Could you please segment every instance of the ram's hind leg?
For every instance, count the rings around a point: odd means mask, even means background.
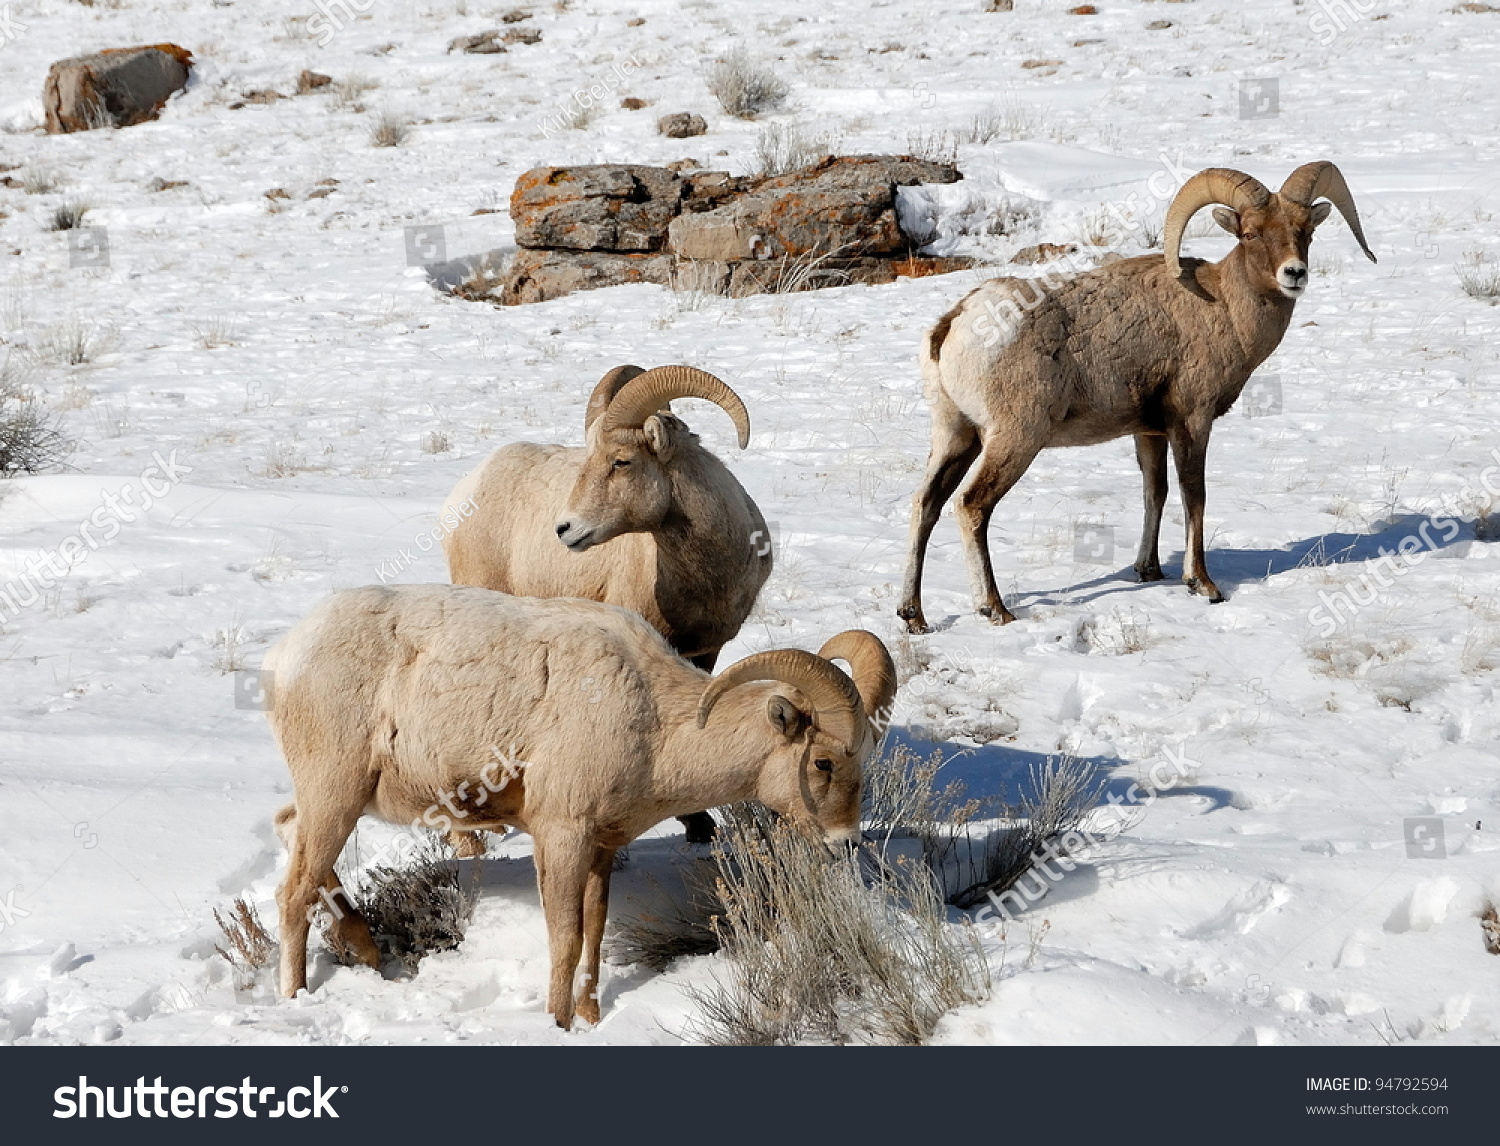
[[[1005,624],[1015,619],[1003,603],[996,585],[988,546],[987,531],[995,506],[1024,474],[1040,449],[1029,445],[1018,447],[996,438],[985,443],[978,467],[972,479],[960,494],[957,514],[969,569],[976,610],[996,623]]]
[[[1136,434],[1135,439],[1136,457],[1143,477],[1144,495],[1144,520],[1141,540],[1134,568],[1140,582],[1152,582],[1162,580],[1163,576],[1159,560],[1159,530],[1168,489],[1167,459],[1168,455],[1168,442],[1165,436],[1150,434]]]
[[[584,928],[582,994],[577,1006],[577,1015],[596,1025],[600,1018],[600,972],[602,939],[606,923],[611,872],[616,849],[602,846],[596,849],[588,876],[584,904]]]
[[[932,442],[924,480],[912,500],[908,552],[901,604],[897,611],[911,633],[930,632],[921,604],[921,586],[927,546],[943,506],[955,492],[980,452],[979,430],[939,391],[931,402]]]
[[[586,890],[596,851],[584,832],[551,831],[537,833],[534,838],[539,887],[547,927],[551,968],[548,1007],[559,1027],[570,1030],[575,1012],[575,977],[584,946],[584,909]]]

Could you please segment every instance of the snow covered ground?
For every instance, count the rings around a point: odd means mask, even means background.
[[[1500,659],[1500,569],[1484,518],[1500,460],[1500,311],[1460,291],[1459,266],[1500,257],[1500,14],[1451,11],[1451,0],[1105,2],[1093,17],[1037,0],[991,15],[975,0],[746,3],[580,0],[532,9],[543,40],[496,55],[445,54],[450,39],[496,26],[510,3],[360,1],[319,46],[318,0],[13,0],[0,60],[0,159],[18,185],[0,189],[0,337],[79,443],[69,471],[0,484],[0,590],[97,513],[117,530],[64,577],[33,579],[39,599],[0,627],[0,1039],[26,1043],[678,1042],[716,958],[685,959],[665,974],[613,967],[600,1028],[562,1036],[542,1011],[546,940],[524,837],[495,845],[469,939],[404,982],[321,964],[307,999],[233,992],[210,911],[244,894],[270,919],[283,859],[269,826],[289,784],[261,712],[236,705],[235,677],[330,590],[369,583],[426,529],[450,486],[496,445],[522,438],[579,442],[586,392],[609,366],[689,362],[724,376],[749,403],[755,432],[741,455],[720,412],[693,405],[688,419],[730,462],[778,530],[778,569],[726,660],[863,625],[887,637],[906,672],[898,734],[944,745],[974,791],[1002,791],[1060,749],[1097,760],[1119,790],[1168,759],[1192,766],[988,949],[997,981],[990,1001],[945,1019],[938,1040],[953,1043],[1493,1043],[1500,1039],[1500,961],[1485,951],[1478,912],[1500,893],[1500,786],[1494,694]],[[1103,240],[1128,255],[1148,249],[1129,207],[1159,227],[1158,173],[1239,166],[1274,186],[1298,163],[1332,158],[1349,178],[1379,265],[1366,263],[1342,223],[1330,221],[1313,244],[1313,285],[1255,395],[1220,421],[1210,454],[1209,563],[1230,601],[1212,608],[1171,580],[1142,587],[1130,579],[1141,501],[1130,442],[1044,454],[997,511],[991,546],[1016,624],[996,629],[972,614],[951,520],[935,533],[926,598],[933,636],[904,638],[894,615],[909,501],[927,452],[914,347],[929,323],[992,269],[880,286],[730,301],[629,286],[506,311],[440,294],[405,257],[404,227],[440,223],[450,259],[506,247],[512,182],[537,163],[696,160],[751,171],[759,126],[722,116],[704,87],[703,63],[741,43],[791,83],[787,122],[853,153],[928,147],[990,108],[1021,140],[959,144],[963,183],[911,196],[937,220],[939,249],[1006,259],[1024,244]],[[155,124],[53,138],[39,131],[46,64],[79,51],[164,40],[195,52],[198,78]],[[668,824],[617,875],[614,914],[628,913],[687,852]],[[74,267],[51,210],[75,198],[108,233],[108,266]],[[630,58],[640,66],[584,127],[549,127],[568,100]],[[333,75],[340,89],[232,109],[245,90],[291,90],[306,67]],[[707,115],[709,135],[675,142],[654,134],[656,117],[679,109]],[[371,120],[387,111],[413,123],[404,146],[371,147]],[[171,485],[149,510],[109,510],[106,494]],[[1170,578],[1182,554],[1175,490],[1162,537]],[[1340,625],[1324,620],[1335,593],[1377,598]],[[436,551],[417,554],[398,581],[444,580]],[[1424,559],[1395,571],[1374,561],[1412,535]],[[1229,240],[1197,224],[1188,249],[1217,258]],[[31,195],[18,184],[43,172],[57,189]],[[1074,550],[1078,526],[1102,549]]]

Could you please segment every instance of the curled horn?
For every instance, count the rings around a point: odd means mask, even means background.
[[[1244,173],[1230,169],[1212,168],[1199,173],[1190,179],[1179,189],[1168,210],[1163,229],[1164,248],[1166,265],[1175,278],[1182,275],[1179,259],[1182,236],[1188,222],[1202,208],[1211,204],[1223,204],[1238,212],[1248,207],[1264,207],[1272,195],[1259,181]]]
[[[642,368],[632,365],[622,365],[612,369],[603,376],[590,395],[585,412],[585,432],[589,429],[597,418],[605,411],[621,388],[630,381],[645,372]]]
[[[747,447],[750,430],[749,415],[743,402],[726,383],[708,373],[688,366],[675,365],[655,368],[631,379],[622,386],[606,408],[603,428],[606,433],[621,428],[639,428],[666,403],[677,398],[701,398],[715,403],[727,412],[736,426],[740,449]]]
[[[1320,161],[1303,165],[1292,172],[1279,191],[1280,196],[1307,207],[1320,198],[1327,198],[1340,213],[1366,256],[1373,262],[1378,261],[1366,243],[1352,196],[1339,169],[1332,162]]]
[[[704,727],[718,701],[730,690],[751,682],[769,680],[788,684],[799,690],[812,705],[819,728],[837,738],[852,751],[859,745],[861,727],[864,723],[862,698],[853,680],[826,659],[801,650],[785,649],[755,654],[732,665],[708,684],[700,699],[697,716],[698,727]]]
[[[826,660],[842,659],[851,666],[851,674],[862,699],[865,712],[879,734],[889,723],[891,710],[898,687],[896,667],[885,645],[874,634],[864,630],[849,630],[830,638],[819,651],[818,655]]]

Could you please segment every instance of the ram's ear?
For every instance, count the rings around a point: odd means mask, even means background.
[[[1220,206],[1213,210],[1212,217],[1219,226],[1232,235],[1238,237],[1240,233],[1240,219],[1238,213],[1228,207]]]
[[[1331,202],[1325,200],[1317,203],[1311,208],[1310,217],[1311,226],[1315,228],[1327,219],[1334,206]]]
[[[809,722],[807,717],[790,699],[774,693],[767,701],[767,716],[772,725],[778,729],[784,737],[790,740],[798,734]]]
[[[654,455],[663,463],[671,459],[675,446],[673,431],[667,418],[657,415],[651,415],[641,426],[649,447]]]

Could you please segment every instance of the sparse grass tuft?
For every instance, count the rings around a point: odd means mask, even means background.
[[[776,176],[811,165],[836,149],[834,138],[826,134],[808,135],[796,124],[768,124],[757,133],[755,168],[762,176]]]
[[[406,142],[410,135],[410,126],[404,118],[392,112],[384,112],[377,116],[370,129],[370,139],[373,147],[397,147]]]
[[[72,230],[82,226],[85,217],[92,207],[85,201],[75,199],[65,201],[53,209],[48,229],[55,232]]]
[[[954,165],[957,160],[958,139],[951,133],[945,130],[935,129],[911,131],[907,134],[906,153],[915,158],[938,164]]]
[[[708,88],[726,113],[741,119],[752,120],[783,105],[790,91],[786,83],[767,67],[754,61],[744,48],[736,48],[708,67],[706,78]]]
[[[28,167],[21,177],[21,185],[26,194],[36,195],[54,192],[63,184],[63,178],[53,169],[40,166]]]
[[[1467,252],[1456,269],[1462,290],[1472,298],[1493,305],[1500,303],[1500,265],[1493,264],[1485,251]]]
[[[213,918],[223,934],[225,945],[215,944],[215,950],[234,970],[237,990],[247,990],[254,985],[259,973],[271,967],[275,943],[261,922],[253,905],[241,896],[235,899],[229,909],[222,913],[217,907],[213,911]]]

